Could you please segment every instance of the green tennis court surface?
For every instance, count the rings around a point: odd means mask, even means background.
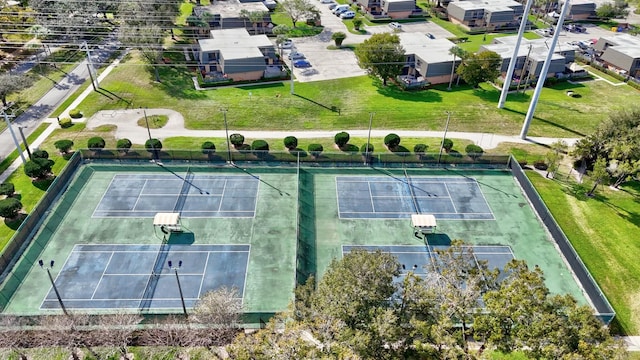
[[[155,313],[182,312],[176,291],[177,284],[166,261],[183,261],[179,274],[185,285],[185,298],[189,310],[204,292],[223,286],[236,288],[247,313],[267,316],[286,309],[293,296],[293,287],[311,275],[321,276],[333,259],[340,258],[348,247],[360,246],[393,250],[400,246],[413,249],[400,260],[409,265],[426,266],[426,262],[424,240],[415,238],[409,215],[413,213],[435,214],[438,219],[437,234],[429,235],[430,246],[446,246],[454,239],[460,239],[477,249],[494,249],[476,256],[486,256],[490,266],[503,267],[511,258],[524,259],[532,266],[537,265],[545,272],[546,282],[553,293],[570,293],[582,303],[587,303],[581,289],[537,218],[511,173],[505,170],[468,170],[327,167],[263,166],[252,165],[224,166],[151,165],[147,164],[123,165],[104,162],[81,165],[61,197],[53,206],[0,291],[5,313],[29,315],[60,311],[46,273],[37,264],[39,259],[57,261],[51,273],[62,291],[62,299],[72,311],[106,311],[117,309]],[[182,213],[182,233],[162,234],[153,225],[153,213],[167,211]]]

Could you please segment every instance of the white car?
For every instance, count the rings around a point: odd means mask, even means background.
[[[332,0],[321,0],[319,1],[323,4],[329,4],[335,1]]]
[[[305,59],[305,58],[304,54],[297,52],[293,52],[289,54],[288,57],[289,60],[298,60]]]
[[[340,14],[340,18],[343,19],[353,19],[355,16],[356,15],[354,11],[345,11]]]
[[[399,31],[402,30],[402,25],[400,23],[394,22],[392,22],[388,24],[390,28],[391,28],[395,31]]]
[[[283,43],[278,44],[278,47],[282,49],[291,49],[293,45],[293,44],[292,40],[288,39],[282,42]]]

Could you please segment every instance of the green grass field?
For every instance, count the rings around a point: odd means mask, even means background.
[[[585,195],[592,185],[588,180],[583,186],[570,181],[550,181],[534,172],[527,172],[529,177],[589,270],[605,293],[615,309],[617,314],[613,329],[622,334],[637,334],[640,329],[640,264],[637,260],[637,255],[640,251],[640,244],[637,240],[640,229],[640,183],[633,182],[623,185],[619,191],[612,190],[607,187],[600,187],[594,198],[587,198]]]

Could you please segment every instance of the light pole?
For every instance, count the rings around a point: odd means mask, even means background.
[[[26,151],[28,155],[29,159],[32,159],[32,155],[28,144],[23,132],[23,126],[18,126],[19,131],[22,139],[25,146]]]
[[[446,111],[447,117],[445,128],[442,140],[438,158],[437,163],[438,164],[440,164],[441,157],[444,143],[448,129],[451,113],[450,111]]]
[[[225,129],[227,145],[228,159],[228,163],[232,164],[233,163],[231,155],[230,140],[229,136],[227,119],[226,114],[227,114],[227,109],[221,109],[222,113],[223,111],[223,116]]]
[[[146,126],[148,133],[149,140],[153,139],[152,138],[151,136],[149,124],[146,112],[146,108],[142,108],[145,120]]]
[[[370,149],[369,151],[371,133],[372,127],[372,120],[375,113],[371,112],[370,114],[369,123],[368,133],[367,142],[365,150],[365,166],[369,161],[369,156]]]
[[[66,316],[70,316],[66,309],[64,305],[59,292],[52,276],[50,269],[53,268],[54,264],[54,260],[51,260],[49,266],[44,266],[44,262],[41,258],[38,262],[38,263],[41,268],[45,269],[48,275],[50,281],[55,293],[60,306],[63,312]]]
[[[188,314],[186,308],[182,289],[178,273],[178,269],[181,268],[182,264],[182,260],[178,260],[178,266],[176,267],[171,266],[173,265],[171,260],[168,260],[168,266],[169,268],[174,270],[178,287],[182,306],[185,317],[186,318],[188,318]]]

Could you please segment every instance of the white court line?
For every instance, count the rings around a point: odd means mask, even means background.
[[[203,274],[198,291],[198,296],[199,298],[202,290],[204,279],[206,272],[207,267],[210,255],[210,252],[208,252],[207,255],[207,257],[205,261],[205,265],[203,270]]]
[[[369,189],[370,200],[373,212],[374,213],[376,213],[375,206],[373,199],[373,197],[374,197],[372,193],[371,182],[368,182],[367,180],[368,191]]]
[[[138,195],[134,204],[134,205],[131,210],[128,211],[131,212],[135,211],[135,209],[139,201],[141,196],[142,196],[142,189],[141,190]],[[142,188],[145,186],[148,180],[146,178]]]
[[[109,184],[105,190],[104,191],[100,200],[96,206],[92,215],[93,218],[94,216],[96,211],[98,211],[97,209],[104,199],[114,180],[117,175],[117,174],[113,176]]]
[[[453,208],[456,212],[457,215],[458,211],[455,205],[451,196],[450,192],[446,183],[443,183],[448,195],[450,203],[452,204]]]
[[[245,272],[245,277],[243,287],[242,297],[240,298],[241,300],[241,304],[243,305],[246,292],[247,280],[250,256],[251,248],[251,244],[249,244],[249,253],[247,257]],[[294,270],[297,271],[297,270],[298,269]]]
[[[102,272],[101,276],[96,287],[95,287],[90,299],[94,299],[93,298],[103,279],[105,275],[105,273],[112,259],[114,254],[113,251],[112,251],[108,261]],[[102,251],[106,253],[108,251]]]
[[[496,219],[492,209],[488,201],[487,201],[483,191],[476,179],[475,183],[485,203],[489,209],[491,213],[492,219],[494,220]]]

